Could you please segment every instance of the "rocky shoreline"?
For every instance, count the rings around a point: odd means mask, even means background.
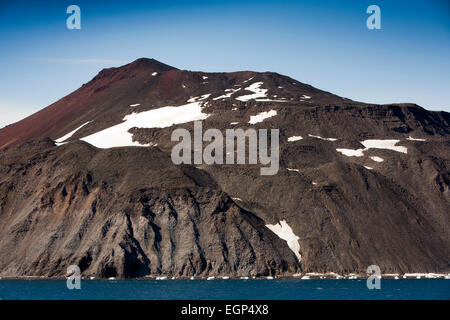
[[[151,275],[143,277],[131,278],[120,278],[116,277],[102,278],[98,278],[91,276],[82,276],[81,280],[107,280],[111,281],[116,280],[156,280],[154,281],[175,280],[363,280],[368,279],[370,275],[364,274],[354,274],[354,273],[342,275],[335,273],[305,273],[299,274],[278,276],[240,277],[220,276],[200,277],[202,276],[192,277],[179,277],[155,275]],[[393,279],[397,280],[408,279],[450,279],[450,272],[446,273],[417,273],[395,274],[382,274],[379,279]],[[23,276],[21,277],[0,277],[0,280],[64,280],[68,279],[67,277]]]

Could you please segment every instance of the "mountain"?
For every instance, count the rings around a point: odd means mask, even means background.
[[[289,276],[299,273],[364,273],[369,265],[379,265],[383,273],[432,272],[445,273],[450,271],[449,250],[449,155],[450,115],[445,112],[431,112],[413,104],[374,105],[343,98],[273,72],[255,72],[209,73],[180,70],[152,59],[139,59],[122,67],[105,69],[78,90],[31,116],[0,130],[0,276],[63,276],[69,264],[77,264],[86,276],[129,278],[162,275],[179,277],[202,276]],[[217,164],[174,165],[171,160],[171,150],[177,142],[170,141],[175,128],[184,128],[193,133],[193,120],[201,120],[203,129],[216,128],[225,134],[227,129],[279,129],[280,157],[278,174],[260,175],[261,165]]]

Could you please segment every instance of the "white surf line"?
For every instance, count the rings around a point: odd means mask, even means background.
[[[249,122],[247,123],[254,124],[261,122],[266,119],[274,116],[278,114],[277,113],[275,110],[272,110],[268,111],[262,112],[254,116],[251,116]]]
[[[60,138],[55,140],[56,144],[59,145],[63,144],[63,140],[64,141],[68,139],[80,129],[92,121],[88,121],[80,126],[74,130],[72,131]]]
[[[301,136],[290,136],[292,137],[288,137],[287,141],[290,142],[298,141],[303,139],[303,137]]]
[[[446,278],[446,274],[434,273],[406,273],[401,277],[405,279],[408,278],[414,278],[419,279],[423,277],[430,279],[437,278]]]
[[[251,99],[266,98],[266,94],[268,90],[269,89],[263,89],[259,87],[264,83],[262,82],[256,82],[245,88],[245,90],[252,91],[253,93],[254,94],[244,95],[236,98],[236,100],[242,101],[245,102],[251,100]]]
[[[144,128],[160,128],[169,127],[173,125],[206,119],[209,115],[202,112],[202,102],[195,102],[180,106],[169,106],[142,112],[138,113],[133,113],[125,116],[122,123],[113,126],[80,139],[100,148],[105,148],[129,146],[135,146],[148,147],[150,144],[142,144],[132,140],[132,134],[127,131],[133,127]]]
[[[336,141],[339,139],[335,138],[322,138],[324,137],[314,135],[308,134],[308,136],[319,139],[329,141]]]
[[[267,224],[266,227],[270,229],[273,232],[281,239],[286,241],[289,247],[294,253],[300,262],[301,256],[299,252],[300,248],[300,246],[298,242],[299,238],[298,236],[294,234],[292,229],[287,223],[285,220],[282,220],[278,223],[273,225]]]

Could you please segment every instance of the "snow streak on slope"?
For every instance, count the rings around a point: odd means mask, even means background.
[[[266,98],[266,91],[267,93],[268,89],[263,89],[259,87],[264,83],[262,82],[256,82],[245,88],[245,90],[251,91],[254,92],[253,94],[241,96],[236,98],[236,100],[239,100],[244,102],[248,101],[252,99],[262,98]]]
[[[407,138],[407,140],[412,141],[422,141],[422,142],[426,141],[426,139],[416,138],[414,138],[410,136]]]
[[[376,156],[371,156],[370,158],[374,161],[379,162],[383,162],[384,160],[383,158]]]
[[[251,120],[247,123],[253,124],[261,122],[266,119],[274,116],[278,114],[277,113],[275,110],[271,110],[267,112],[262,112],[254,116],[251,116],[250,119]]]
[[[326,138],[320,137],[322,136],[308,134],[308,136],[319,139],[327,141],[337,141],[337,138]]]
[[[233,95],[236,92],[242,89],[240,88],[236,89],[226,89],[225,92],[229,92],[224,95],[214,98],[213,99],[213,100],[217,100],[221,99],[230,98],[232,94]]]
[[[292,229],[287,223],[285,220],[281,220],[278,224],[271,225],[269,224],[265,226],[270,229],[273,232],[280,238],[286,241],[289,247],[294,253],[300,262],[301,256],[299,252],[300,248],[300,246],[298,242],[299,238],[298,236],[294,234]]]
[[[206,119],[209,115],[202,112],[201,102],[194,102],[188,104],[176,107],[172,106],[164,107],[138,113],[133,113],[124,117],[124,122],[85,137],[81,139],[99,148],[106,148],[128,146],[145,146],[135,141],[132,141],[132,134],[127,131],[133,127],[144,128],[160,128],[172,126],[172,125]]]
[[[364,153],[363,153],[365,149],[350,149],[342,148],[338,148],[335,150],[349,157],[353,156],[360,157],[364,155]]]
[[[74,130],[72,131],[60,138],[55,140],[55,141],[57,144],[61,144],[64,141],[70,138],[73,134],[86,125],[91,121],[88,121],[80,126]]]
[[[302,136],[292,136],[288,138],[288,142],[292,142],[300,140],[304,139],[303,138]]]

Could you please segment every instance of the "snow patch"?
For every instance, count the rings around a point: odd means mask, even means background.
[[[267,93],[268,89],[263,89],[259,87],[264,83],[262,82],[256,82],[245,88],[245,90],[251,91],[254,93],[253,94],[241,96],[236,98],[236,99],[244,102],[247,101],[252,100],[250,99],[265,98],[266,96],[266,91]]]
[[[303,99],[311,99],[311,97],[306,95],[302,95]]]
[[[156,76],[158,73],[159,72],[154,72],[153,71],[152,76]]]
[[[322,138],[324,137],[314,135],[308,134],[308,136],[319,139],[329,141],[335,141],[339,139],[336,138]]]
[[[100,148],[105,148],[129,146],[149,146],[140,144],[136,141],[132,141],[132,134],[127,131],[133,127],[144,128],[160,128],[169,127],[173,125],[206,119],[209,115],[202,112],[201,102],[195,102],[176,107],[174,106],[169,106],[142,112],[138,113],[133,113],[125,116],[122,123],[113,126],[80,139]]]
[[[224,95],[214,98],[213,99],[213,100],[217,100],[222,99],[229,98],[236,92],[242,89],[240,88],[236,89],[226,89],[225,92],[229,92]]]
[[[401,141],[400,140],[388,139],[379,140],[375,139],[370,139],[372,140],[365,140],[360,143],[366,147],[366,149],[374,148],[379,149],[387,149],[395,151],[405,153],[406,155],[407,151],[407,148],[403,146],[396,146],[396,144]]]
[[[269,99],[255,99],[255,101],[262,102],[288,102],[285,100]]]
[[[139,103],[137,104],[131,104],[130,107],[133,107],[141,105]]]
[[[208,79],[208,77],[206,76],[202,76],[203,81],[204,80]]]
[[[236,125],[240,122],[231,122],[230,125]]]
[[[384,160],[383,158],[376,156],[372,156],[369,158],[376,162],[383,162]]]
[[[186,101],[189,103],[198,102],[198,101],[202,101],[208,98],[211,94],[204,94],[204,95],[197,97],[192,97]]]
[[[372,148],[379,149],[387,149],[407,154],[407,148],[403,146],[395,146],[401,140],[387,139],[382,140],[380,139],[372,139],[370,140],[366,140],[359,142],[364,145],[365,149],[349,149],[339,148],[335,150],[347,156],[353,156],[360,157],[364,155],[364,151],[366,151]],[[379,162],[383,161],[383,159],[378,157],[370,157],[375,161]],[[378,159],[376,160],[372,158]],[[377,161],[380,160],[381,159],[381,161]]]
[[[280,238],[286,241],[289,247],[294,253],[300,262],[301,256],[299,252],[300,248],[300,246],[298,242],[299,238],[298,236],[294,234],[292,229],[287,223],[285,220],[282,220],[278,223],[273,225],[267,224],[266,227],[270,229],[273,232]]]
[[[354,156],[359,157],[363,156],[363,151],[365,151],[365,149],[352,149],[338,148],[335,150],[349,157]]]
[[[292,136],[287,138],[288,142],[299,141],[297,140],[301,140],[304,138],[301,136]]]
[[[368,166],[364,166],[365,168],[369,170],[373,170],[373,168]]]
[[[275,110],[269,110],[271,111],[262,112],[254,116],[251,116],[250,119],[251,120],[247,123],[253,124],[261,122],[266,119],[274,116],[278,114],[277,113]]]

